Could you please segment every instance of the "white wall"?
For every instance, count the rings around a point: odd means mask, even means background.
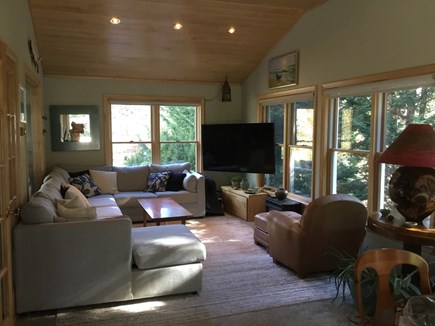
[[[30,69],[32,66],[27,41],[29,39],[36,41],[34,34],[33,27],[27,0],[0,0],[0,41],[4,42],[8,47],[17,57],[18,65],[18,79],[20,84],[24,84],[24,68],[26,64]],[[42,79],[42,70],[40,66],[39,74],[39,78]],[[34,69],[35,76],[38,75]]]
[[[434,40],[435,22],[435,0],[329,0],[328,2],[308,12],[284,38],[271,50],[261,63],[242,85],[243,118],[248,121],[256,121],[256,100],[259,95],[272,92],[268,87],[268,63],[271,58],[295,51],[299,51],[299,82],[296,87],[309,86],[373,74],[435,63],[435,44]],[[287,89],[279,87],[280,91]]]
[[[215,100],[205,102],[205,123],[232,123],[241,121],[241,86],[237,84],[230,84],[232,92],[232,101],[222,103],[221,98],[221,84],[151,83],[136,81],[97,79],[63,78],[45,77],[44,82],[44,109],[49,117],[49,105],[98,105],[100,109],[100,136],[103,131],[103,95],[110,95],[176,96],[197,97],[202,97]],[[48,143],[46,155],[48,167],[58,164],[66,163],[71,164],[83,164],[83,160],[89,165],[104,165],[104,141],[101,141],[101,150],[95,151],[55,152],[51,151],[51,142]],[[47,138],[51,137],[49,131]]]

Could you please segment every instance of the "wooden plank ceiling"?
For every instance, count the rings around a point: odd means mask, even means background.
[[[36,34],[36,40],[44,74],[48,76],[73,76],[138,79],[156,81],[222,82],[227,74],[230,83],[240,83],[244,81],[270,50],[297,22],[306,11],[322,4],[328,0],[61,0],[28,0]],[[111,25],[108,20],[113,16],[121,18],[120,25]],[[173,30],[174,22],[179,22],[183,24],[182,30]],[[237,31],[233,34],[228,34],[227,29],[233,25]]]

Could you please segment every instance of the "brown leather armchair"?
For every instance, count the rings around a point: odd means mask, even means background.
[[[300,278],[306,277],[308,273],[331,271],[337,269],[338,258],[330,253],[336,250],[357,255],[366,233],[367,210],[360,200],[350,195],[342,194],[334,194],[315,199],[306,207],[302,215],[295,212],[288,212],[270,211],[268,216],[269,252],[275,263],[280,263],[295,271]]]

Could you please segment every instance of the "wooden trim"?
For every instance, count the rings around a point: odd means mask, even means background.
[[[156,164],[160,163],[160,117],[158,113],[158,105],[156,108],[156,105],[151,105],[151,127],[152,125],[151,132],[151,159],[152,163]]]
[[[111,114],[110,97],[104,94],[103,99],[103,124],[102,129],[99,130],[102,131],[101,137],[102,136],[104,140],[104,146],[105,154],[104,152],[105,164],[107,165],[111,165],[112,163],[112,136],[110,131],[112,130],[111,121]]]
[[[324,166],[324,155],[322,155],[323,151],[325,147],[325,142],[327,138],[325,134],[325,129],[324,127],[325,123],[323,106],[322,98],[323,100],[323,88],[320,86],[316,86],[315,93],[313,100],[313,108],[314,112],[313,123],[313,127],[312,164],[312,198],[316,198],[321,195],[324,191],[322,185],[321,180],[323,180],[323,169],[320,167]]]
[[[45,152],[44,137],[47,126],[44,125],[48,122],[43,119],[40,80],[30,67],[25,64],[24,66],[25,82],[24,88],[28,84],[33,88],[33,92],[31,100],[33,112],[32,113],[32,122],[33,154],[33,162],[35,182],[35,188],[38,189],[42,183],[45,174],[46,164]],[[25,96],[28,96],[27,91]]]
[[[153,102],[147,104],[160,103],[170,104],[173,103],[181,103],[185,104],[187,103],[196,104],[203,103],[204,99],[201,97],[192,97],[170,96],[153,96],[131,95],[115,95],[105,94],[104,97],[104,101],[110,102],[111,101],[122,101],[129,102],[127,101],[136,102]]]
[[[326,90],[336,88],[351,86],[361,84],[366,84],[376,82],[385,81],[416,76],[428,74],[435,73],[435,64],[429,64],[431,65],[419,66],[420,67],[407,68],[399,70],[380,73],[339,81],[333,82],[325,83],[321,86]]]
[[[201,135],[202,133],[202,124],[204,123],[205,119],[205,99],[203,98],[202,97],[200,105],[197,106],[196,111],[196,141],[197,145],[196,158],[196,171],[200,173],[203,171],[202,149]]]
[[[314,93],[317,87],[313,86],[307,86],[309,87],[298,88],[290,90],[276,92],[264,94],[260,95],[257,99],[257,103],[263,100],[272,99],[289,96],[302,94],[307,93]]]
[[[127,81],[147,83],[154,84],[158,83],[161,84],[181,84],[188,85],[186,84],[199,85],[217,85],[222,86],[223,81],[198,80],[187,80],[151,79],[144,78],[126,77],[122,77],[116,76],[112,77],[102,76],[94,75],[96,76],[88,76],[69,74],[57,74],[45,73],[43,77],[54,78],[82,79],[91,80],[107,80],[112,81],[116,80],[121,81]],[[231,85],[241,85],[241,83],[237,82],[231,82]]]

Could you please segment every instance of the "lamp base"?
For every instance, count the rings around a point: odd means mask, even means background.
[[[391,200],[396,203],[397,210],[405,217],[407,221],[416,222],[420,222],[435,211],[435,170],[431,168],[413,167],[401,166],[393,174],[389,184],[389,192]]]

